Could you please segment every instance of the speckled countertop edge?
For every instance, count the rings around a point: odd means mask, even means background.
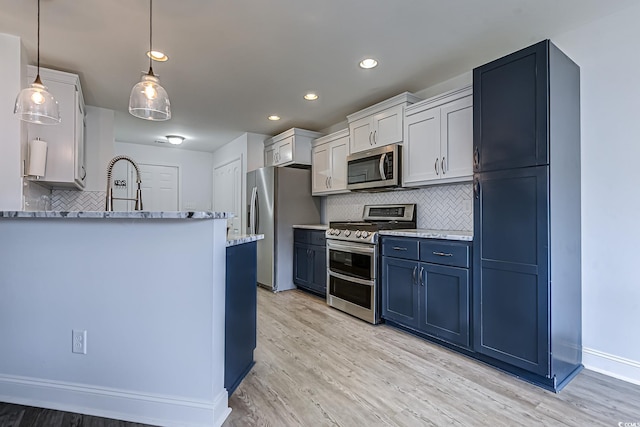
[[[328,224],[310,224],[306,225],[293,225],[293,228],[305,229],[320,230],[326,230],[330,227],[329,226]]]
[[[256,241],[264,239],[264,234],[249,234],[251,235],[243,234],[232,234],[227,237],[226,247],[229,247],[247,243]]]
[[[130,219],[227,219],[235,216],[231,213],[225,212],[201,211],[132,211],[122,212],[118,211],[114,212],[98,211],[0,211],[0,218],[77,218]]]
[[[398,229],[396,230],[383,230],[379,232],[380,235],[389,236],[409,237],[420,238],[428,238],[463,241],[473,241],[473,231],[441,230],[417,229]]]

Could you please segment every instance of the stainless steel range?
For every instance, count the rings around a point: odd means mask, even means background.
[[[326,231],[327,245],[327,303],[331,306],[374,324],[380,321],[379,268],[378,231],[389,229],[416,229],[415,213],[416,204],[401,204],[399,205],[368,205],[364,207],[363,222],[330,222],[330,228]]]

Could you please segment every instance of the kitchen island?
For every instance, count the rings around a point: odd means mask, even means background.
[[[213,212],[144,212],[0,212],[0,341],[4,344],[0,364],[0,401],[44,407],[157,425],[220,426],[229,413],[227,392],[224,387],[226,214]]]

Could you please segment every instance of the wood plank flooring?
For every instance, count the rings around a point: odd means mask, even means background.
[[[258,289],[258,345],[255,353],[256,365],[230,399],[231,413],[224,427],[265,426],[406,426],[480,425],[495,426],[533,425],[617,426],[619,422],[640,422],[640,387],[584,369],[560,394],[551,393],[446,349],[384,325],[373,326],[326,306],[323,300],[296,290],[275,294]]]
[[[373,326],[326,306],[324,300],[299,291],[289,291],[277,294],[258,288],[258,345],[255,353],[256,365],[228,401],[233,410],[224,427],[267,426],[347,426],[505,426],[524,425],[617,426],[619,422],[640,423],[640,387],[589,371],[584,370],[559,394],[551,393],[448,350],[384,325]],[[63,412],[0,403],[0,427],[145,427],[145,425]]]

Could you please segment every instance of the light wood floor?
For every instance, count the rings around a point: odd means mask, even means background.
[[[484,425],[497,426],[534,425],[617,426],[619,422],[640,422],[640,387],[584,369],[560,394],[551,393],[448,350],[384,325],[373,326],[328,307],[323,300],[296,290],[275,294],[258,289],[258,345],[255,353],[256,365],[230,399],[231,413],[224,426],[436,426],[453,425],[476,426]]]

